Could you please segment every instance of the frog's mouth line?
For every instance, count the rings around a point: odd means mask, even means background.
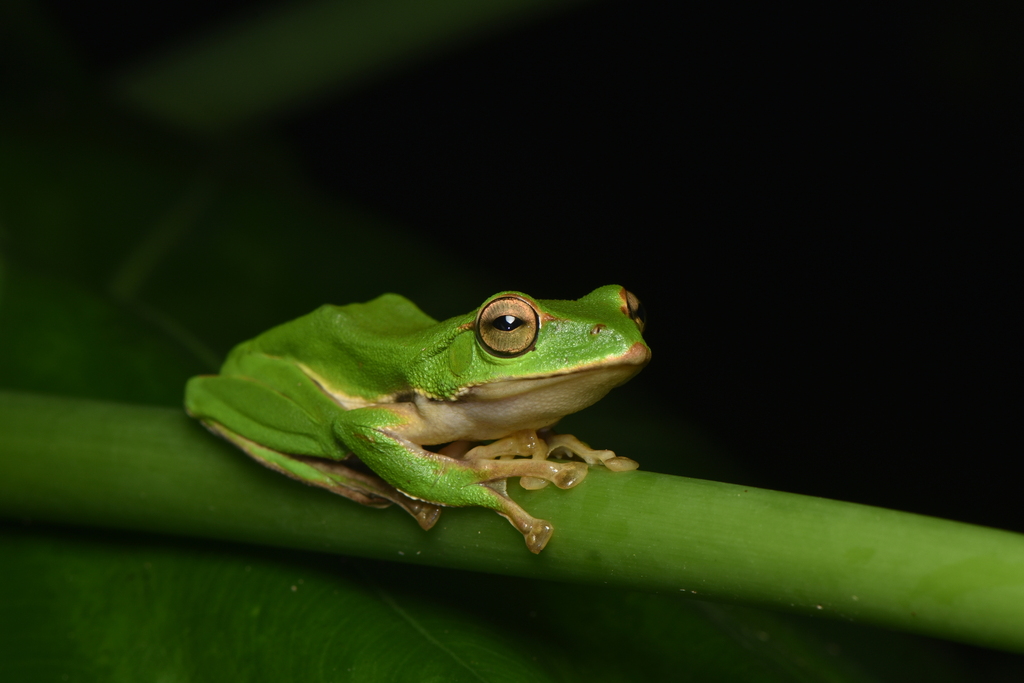
[[[627,352],[621,355],[596,361],[586,365],[578,366],[574,368],[547,373],[496,378],[479,386],[489,383],[522,380],[539,380],[560,377],[581,375],[585,373],[606,370],[619,367],[628,368],[633,372],[638,372],[649,363],[651,356],[651,350],[642,343],[638,342],[633,344]]]
[[[562,393],[577,393],[583,395],[596,395],[595,401],[613,388],[626,382],[639,372],[650,360],[650,349],[637,342],[627,353],[610,360],[604,360],[570,370],[542,375],[503,378],[470,387],[458,397],[458,401],[491,401],[502,400],[525,394]]]
[[[467,386],[456,396],[446,399],[422,395],[423,399],[444,402],[479,401],[499,400],[544,389],[570,381],[578,385],[581,392],[592,386],[605,386],[601,396],[612,388],[624,383],[643,368],[651,360],[650,348],[637,341],[625,354],[568,370],[531,376],[499,377],[482,384]],[[421,394],[411,389],[373,400],[345,394],[330,387],[326,381],[306,366],[299,364],[303,371],[322,391],[344,409],[348,410],[385,403],[414,402]],[[603,381],[599,379],[602,375],[606,377]]]

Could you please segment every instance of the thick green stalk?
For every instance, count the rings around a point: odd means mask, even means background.
[[[595,583],[676,593],[846,619],[1009,650],[1024,651],[1024,535],[860,505],[739,486],[642,472],[618,473],[595,471],[575,489],[526,492],[511,482],[509,490],[533,514],[552,520],[557,531],[548,548],[536,557],[527,551],[518,533],[492,512],[476,509],[445,510],[436,528],[426,533],[399,509],[371,510],[317,489],[311,489],[264,469],[210,435],[178,410],[0,392],[0,514],[12,517],[202,536],[573,582]]]

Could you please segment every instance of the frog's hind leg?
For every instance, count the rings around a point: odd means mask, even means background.
[[[402,434],[400,430],[414,431],[417,417],[408,407],[400,404],[385,407],[372,406],[346,411],[336,416],[333,427],[338,440],[342,442],[376,473],[409,497],[436,504],[455,507],[480,506],[492,509],[506,517],[524,536],[531,551],[539,553],[550,537],[552,530],[550,522],[533,518],[506,495],[505,480],[511,477],[533,477],[548,481],[565,490],[582,482],[589,468],[584,462],[557,462],[544,459],[472,457],[468,452],[462,458],[427,450]],[[458,452],[466,445],[459,442]]]
[[[391,503],[398,505],[416,519],[417,523],[425,530],[432,528],[438,519],[442,509],[437,505],[409,497],[377,476],[348,467],[342,462],[325,460],[311,457],[295,456],[290,462],[303,462],[329,478],[332,482],[336,482],[336,486],[324,486],[333,492],[371,507],[386,507]],[[362,498],[369,498],[371,502],[364,502]]]
[[[502,515],[523,535],[529,550],[535,554],[541,552],[553,533],[553,526],[549,521],[533,517],[506,494],[506,480],[511,477],[520,477],[553,482],[557,487],[565,489],[573,487],[582,481],[589,471],[585,463],[573,462],[559,463],[536,459],[517,459],[513,460],[497,459],[475,459],[465,463],[479,482],[464,489],[467,493],[471,490],[475,499],[472,504],[490,508]]]
[[[534,554],[538,554],[543,550],[553,533],[553,526],[549,521],[533,517],[507,495],[505,491],[505,482],[502,480],[481,485],[481,489],[490,497],[490,501],[480,503],[494,510],[507,519],[523,536],[529,550]]]
[[[407,496],[378,477],[347,466],[342,462],[307,456],[286,455],[258,444],[230,431],[215,422],[204,420],[204,424],[211,430],[237,446],[251,457],[267,467],[307,484],[324,488],[332,492],[369,507],[384,508],[394,502],[412,515],[423,529],[430,529],[436,522],[442,510],[439,506]]]
[[[547,519],[539,519],[529,514],[503,492],[499,493],[493,486],[485,486],[494,493],[495,505],[491,508],[507,519],[518,529],[530,552],[536,554],[541,552],[548,543],[555,528]]]

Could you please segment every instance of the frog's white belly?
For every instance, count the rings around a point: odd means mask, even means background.
[[[473,387],[455,401],[436,401],[417,395],[403,412],[410,418],[406,425],[395,430],[402,436],[417,444],[437,444],[460,440],[478,441],[502,438],[517,430],[550,427],[563,417],[592,405],[615,387],[630,379],[643,366],[631,365],[614,365],[548,377],[508,380]]]

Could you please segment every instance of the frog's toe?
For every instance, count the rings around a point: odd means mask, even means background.
[[[436,505],[423,503],[419,509],[414,513],[414,517],[421,527],[425,530],[429,530],[437,521],[441,513],[442,508]]]
[[[553,528],[550,522],[545,520],[535,519],[531,529],[524,533],[524,537],[529,550],[535,554],[539,554],[543,550],[550,538],[553,532]]]
[[[544,488],[548,485],[548,481],[544,479],[536,477],[524,476],[520,478],[520,484],[522,488],[529,490],[536,490]]]
[[[638,469],[639,465],[635,460],[620,456],[616,456],[604,461],[604,464],[608,470],[616,472],[630,471]]]
[[[490,499],[481,501],[485,506],[493,509],[510,521],[515,528],[522,534],[529,550],[534,553],[540,553],[545,547],[553,532],[553,526],[546,520],[534,518],[513,500],[506,495],[503,490],[499,490],[489,484],[477,489]]]
[[[429,530],[437,521],[443,507],[435,504],[412,498],[399,491],[393,491],[393,495],[388,496],[390,500],[396,503],[409,513],[424,530]]]
[[[551,480],[556,486],[563,489],[572,488],[581,482],[586,476],[589,470],[585,463],[573,462],[563,463],[558,465],[558,470]]]

